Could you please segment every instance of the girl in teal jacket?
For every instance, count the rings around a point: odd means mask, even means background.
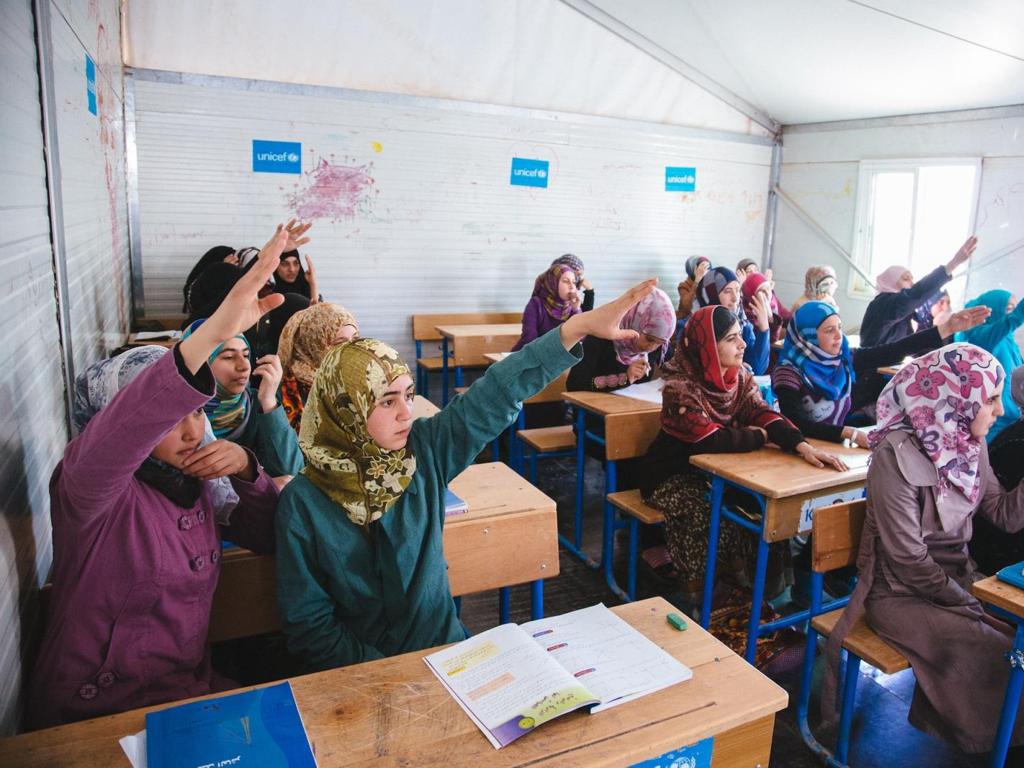
[[[290,650],[302,657],[308,670],[322,670],[458,641],[465,637],[451,594],[443,551],[444,500],[446,485],[469,465],[483,448],[515,420],[523,402],[581,359],[580,342],[587,334],[610,339],[636,338],[636,332],[618,328],[623,314],[653,289],[653,280],[637,286],[612,303],[576,316],[493,366],[471,388],[430,419],[412,420],[414,385],[409,369],[392,348],[374,339],[358,339],[334,348],[321,363],[303,414],[299,441],[306,459],[305,469],[283,490],[277,516],[277,566],[279,606]]]

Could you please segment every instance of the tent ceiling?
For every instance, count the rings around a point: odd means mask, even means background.
[[[299,4],[265,0],[178,1],[126,0],[125,60],[132,66],[383,91],[763,133],[763,127],[748,124],[741,111],[759,121],[758,111],[788,124],[1024,104],[1024,2],[1017,0],[645,0],[306,0]],[[724,105],[682,75],[696,70],[712,92],[735,94]]]

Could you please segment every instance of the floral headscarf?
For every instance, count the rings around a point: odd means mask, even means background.
[[[832,305],[818,301],[809,301],[798,309],[788,325],[783,348],[779,357],[778,366],[789,366],[795,369],[809,389],[822,395],[833,402],[849,396],[855,378],[852,353],[845,334],[839,354],[831,356],[818,346],[817,329],[828,317],[839,314]]]
[[[955,343],[914,359],[900,370],[885,387],[877,402],[878,427],[869,434],[869,447],[874,448],[892,431],[903,430],[914,434],[938,472],[940,494],[945,495],[951,489],[957,490],[973,505],[979,498],[982,483],[977,470],[984,440],[971,436],[971,425],[981,406],[1006,377],[1003,368],[991,354],[971,344]]]
[[[235,440],[242,434],[249,420],[251,409],[251,398],[247,387],[236,395],[231,393],[218,382],[215,382],[215,396],[204,405],[204,411],[211,425],[216,438],[221,439]],[[207,318],[200,318],[188,326],[183,335],[183,339],[188,338]],[[223,344],[216,347],[208,359],[208,363],[212,363],[223,349]],[[251,349],[248,341],[244,335],[239,334],[234,338],[239,338],[245,343],[246,349]]]
[[[663,354],[675,329],[676,319],[675,310],[668,295],[660,289],[656,289],[627,311],[620,323],[621,328],[634,330],[638,332],[663,341]],[[632,362],[642,359],[646,360],[648,353],[641,351],[638,346],[638,339],[613,340],[617,360],[628,367]]]
[[[94,363],[76,377],[73,401],[72,420],[77,432],[81,433],[92,418],[102,410],[115,396],[149,366],[162,358],[169,350],[159,345],[146,345],[130,349],[117,356]],[[148,457],[136,473],[136,477],[162,493],[165,497],[183,508],[191,507],[197,500],[202,487],[201,482],[154,458]],[[226,523],[228,516],[240,500],[226,477],[209,481],[218,522]],[[206,445],[215,439],[207,419],[201,445]]]
[[[368,434],[367,421],[376,403],[388,390],[389,383],[411,371],[394,349],[375,339],[358,339],[337,346],[326,355],[316,377],[303,414],[299,440],[306,462],[302,472],[318,488],[342,508],[352,523],[366,530],[370,523],[382,517],[398,500],[411,481],[417,462],[407,447],[393,452],[380,448]]]
[[[284,375],[292,377],[308,387],[312,385],[315,374],[323,358],[332,346],[334,338],[343,326],[352,325],[358,330],[358,324],[353,315],[341,306],[326,302],[321,302],[294,314],[285,325],[280,338],[278,349]]]
[[[899,283],[902,276],[908,271],[907,267],[899,265],[895,265],[889,267],[880,274],[876,279],[876,288],[879,293],[898,293],[901,289]]]
[[[804,296],[809,300],[823,301],[834,304],[834,294],[838,286],[837,274],[835,269],[828,265],[814,265],[807,269],[805,276],[805,285]]]
[[[570,271],[578,281],[579,275],[572,267],[567,264],[557,262],[536,278],[533,296],[540,298],[547,313],[561,323],[574,314],[579,313],[579,309],[573,302],[561,300],[559,292],[559,283],[563,274]]]
[[[684,329],[684,342],[678,345],[672,361],[667,365],[661,418],[663,430],[684,442],[697,443],[723,427],[738,425],[763,427],[783,417],[767,406],[752,375],[742,367],[722,369],[718,353],[716,327],[728,329],[737,321],[730,311],[719,305],[700,308],[689,319]]]

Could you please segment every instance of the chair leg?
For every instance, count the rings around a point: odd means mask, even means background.
[[[847,652],[846,668],[844,677],[839,726],[836,748],[836,759],[843,763],[847,763],[850,736],[860,667],[860,659],[854,654]]]
[[[510,622],[510,587],[503,587],[499,589],[499,624],[505,624]]]

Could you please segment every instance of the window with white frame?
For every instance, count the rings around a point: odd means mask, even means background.
[[[908,267],[916,280],[949,261],[974,228],[981,164],[978,158],[866,161],[860,163],[853,258],[863,272],[873,277],[895,264]],[[873,283],[852,269],[848,295],[855,298],[871,299],[876,293]],[[965,279],[962,275],[947,286],[954,304],[962,304]]]

